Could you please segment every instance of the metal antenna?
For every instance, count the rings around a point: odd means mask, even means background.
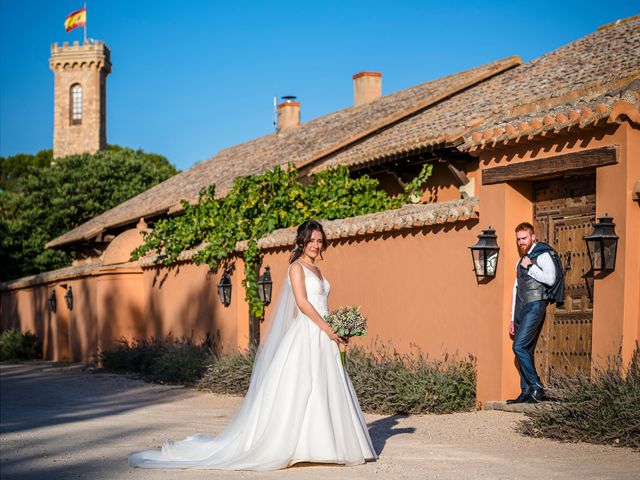
[[[278,132],[277,131],[277,95],[274,95],[273,100],[273,125],[274,131]]]

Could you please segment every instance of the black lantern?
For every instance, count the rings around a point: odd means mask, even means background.
[[[230,276],[226,271],[217,286],[218,294],[222,303],[225,307],[230,305],[231,301],[231,294],[232,286]]]
[[[55,292],[55,290],[53,290],[50,295],[49,298],[49,303],[50,311],[55,313],[57,309],[57,300]]]
[[[469,247],[471,251],[475,273],[478,278],[485,277],[495,277],[500,249],[496,241],[497,237],[493,228],[489,227],[489,229],[483,230],[482,234],[478,235],[478,242],[474,245]]]
[[[264,273],[259,277],[258,284],[258,292],[260,299],[264,305],[268,305],[271,301],[272,289],[272,281],[270,273],[270,268],[271,267],[267,266]]]
[[[594,230],[592,234],[584,237],[586,244],[591,265],[593,272],[600,271],[609,272],[615,270],[615,265],[617,249],[618,237],[615,233],[615,225],[612,217],[606,216],[598,218],[598,222],[593,223]]]
[[[66,293],[64,297],[68,310],[72,310],[73,308],[73,297],[72,290],[71,286],[69,286]]]

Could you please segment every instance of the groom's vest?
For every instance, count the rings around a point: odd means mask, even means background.
[[[519,262],[517,270],[517,300],[522,306],[532,302],[543,300],[545,288],[543,283],[539,282],[528,274],[528,270],[520,265]],[[537,265],[536,261],[533,259],[533,263]]]
[[[528,270],[524,268],[518,262],[517,273],[517,289],[516,294],[517,302],[521,305],[525,305],[532,302],[543,300],[552,303],[557,303],[559,307],[563,304],[564,290],[564,274],[559,257],[553,248],[542,242],[538,242],[528,255],[532,262],[537,265],[537,257],[543,253],[548,252],[554,262],[556,273],[555,283],[550,287],[536,280],[528,274]]]

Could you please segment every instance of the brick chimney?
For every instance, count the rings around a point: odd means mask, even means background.
[[[378,72],[371,72],[365,71],[356,74],[353,76],[354,84],[354,106],[359,106],[375,100],[381,97],[382,93],[382,73]]]
[[[300,103],[297,101],[295,96],[286,96],[282,97],[283,102],[278,105],[278,131],[285,131],[292,130],[300,126]]]

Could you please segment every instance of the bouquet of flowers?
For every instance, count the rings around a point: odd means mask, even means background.
[[[350,338],[354,336],[362,336],[366,335],[366,318],[359,312],[360,307],[348,306],[333,311],[323,317],[337,335],[344,338]],[[346,359],[346,350],[341,350],[341,357],[343,366]]]

